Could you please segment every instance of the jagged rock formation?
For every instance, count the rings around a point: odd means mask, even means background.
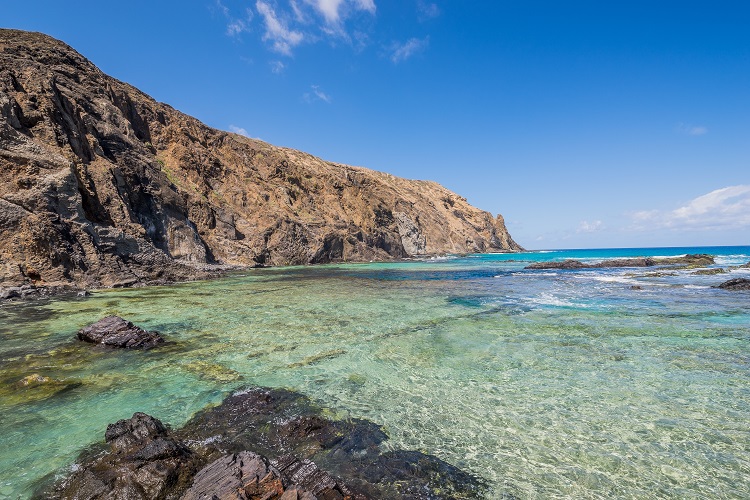
[[[153,331],[147,331],[120,317],[116,316],[108,316],[90,325],[79,330],[76,337],[80,340],[91,343],[105,345],[110,347],[127,348],[137,348],[146,349],[154,347],[165,342],[163,337],[157,332]]]
[[[483,481],[433,456],[414,451],[395,450],[385,451],[381,445],[388,437],[379,426],[366,420],[331,421],[321,415],[321,409],[299,394],[281,389],[250,388],[230,396],[219,406],[206,409],[195,416],[181,429],[170,431],[157,419],[141,412],[108,426],[105,435],[106,447],[95,446],[85,451],[69,475],[53,484],[42,485],[33,497],[64,499],[171,499],[194,500],[215,498],[241,500],[364,500],[368,498],[396,498],[408,500],[484,498],[487,492]]]
[[[127,286],[139,283],[189,279],[201,274],[206,264],[275,265],[399,258],[430,254],[521,250],[507,232],[503,219],[471,207],[466,200],[433,182],[400,179],[384,173],[324,161],[302,152],[278,147],[211,128],[153,99],[131,86],[106,75],[70,47],[43,34],[0,29],[0,285],[74,283],[86,286]]]

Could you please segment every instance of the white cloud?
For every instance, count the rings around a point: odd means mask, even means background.
[[[705,126],[699,126],[691,125],[683,123],[679,123],[677,127],[678,132],[682,134],[693,136],[697,136],[704,135],[708,133],[708,128]]]
[[[285,68],[285,64],[283,62],[276,60],[278,61],[271,61],[269,64],[271,68],[271,71],[275,74],[279,74],[283,72]]]
[[[274,9],[267,3],[261,0],[257,0],[256,4],[256,8],[263,18],[265,26],[265,32],[263,36],[263,41],[271,41],[273,50],[285,55],[291,55],[291,50],[302,42],[304,38],[303,34],[287,27],[286,23],[279,19]]]
[[[234,133],[240,135],[244,136],[249,138],[250,136],[246,129],[229,124],[229,130]]]
[[[714,230],[745,229],[750,228],[750,185],[738,185],[718,189],[697,197],[678,208],[670,211],[653,210],[636,212],[631,215],[633,222],[631,229],[637,230],[660,229],[685,230]]]
[[[591,233],[595,232],[600,231],[606,228],[601,220],[597,220],[590,222],[585,220],[580,222],[578,229],[575,231],[578,233]]]
[[[308,102],[313,102],[318,100],[330,104],[332,100],[331,96],[322,91],[319,86],[315,85],[311,85],[311,92],[306,93],[303,95],[304,99]]]
[[[425,21],[429,19],[433,19],[438,17],[441,13],[441,11],[437,4],[433,3],[429,3],[423,0],[419,0],[417,4],[417,8],[419,16],[419,21]]]
[[[305,0],[305,2],[313,7],[318,13],[322,15],[327,23],[335,26],[339,25],[342,19],[346,17],[348,9],[360,10],[375,14],[376,10],[376,6],[374,0]]]
[[[425,39],[412,38],[403,43],[396,43],[391,48],[391,59],[394,63],[398,63],[407,60],[415,54],[426,49],[429,44],[429,37],[423,38]]]
[[[234,17],[231,13],[230,9],[219,0],[216,0],[216,6],[218,9],[227,20],[226,34],[231,37],[236,37],[245,32],[249,32],[251,23],[254,16],[252,9],[246,9],[245,16],[241,18]]]

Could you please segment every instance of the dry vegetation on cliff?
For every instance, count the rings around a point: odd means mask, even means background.
[[[502,219],[470,206],[465,199],[433,182],[408,180],[366,169],[327,162],[311,155],[210,128],[104,73],[68,46],[43,34],[0,29],[0,285],[71,283],[86,286],[128,286],[134,284],[188,279],[204,275],[199,269],[207,264],[246,265],[273,265],[380,260],[432,254],[521,250],[508,233]]]

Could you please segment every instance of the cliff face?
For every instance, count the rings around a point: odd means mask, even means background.
[[[379,260],[431,254],[521,250],[508,233],[502,219],[468,205],[466,200],[433,182],[400,179],[385,173],[328,162],[299,151],[279,147],[210,128],[106,74],[68,46],[43,34],[0,29],[0,286],[32,281],[38,284],[73,283],[88,286],[119,286],[200,276],[201,265],[217,263],[239,265],[266,264],[274,265]]]

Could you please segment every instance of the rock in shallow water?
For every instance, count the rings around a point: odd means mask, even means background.
[[[727,290],[750,290],[750,279],[744,278],[735,278],[722,283],[715,287]]]
[[[54,490],[38,495],[45,498],[88,499],[110,498],[137,499],[163,498],[192,500],[216,498],[246,500],[360,500],[368,498],[398,498],[402,499],[481,498],[487,490],[478,479],[435,457],[416,451],[381,452],[381,444],[388,438],[378,425],[364,420],[333,421],[320,416],[321,410],[300,394],[284,390],[254,388],[228,397],[221,405],[203,410],[178,431],[171,432],[158,420],[141,412],[107,427],[105,438],[110,450],[81,460],[81,464],[68,478],[54,486]]]
[[[101,344],[113,347],[124,348],[151,348],[165,341],[158,332],[144,330],[136,326],[132,323],[117,316],[108,316],[93,324],[78,331],[77,337],[80,340],[92,343]]]
[[[665,265],[681,265],[689,268],[709,265],[714,264],[714,260],[713,256],[705,254],[689,254],[683,256],[658,258],[644,257],[606,260],[596,263],[590,264],[571,259],[560,261],[539,262],[528,265],[524,269],[534,270],[555,269],[593,269],[627,267],[649,267]]]

